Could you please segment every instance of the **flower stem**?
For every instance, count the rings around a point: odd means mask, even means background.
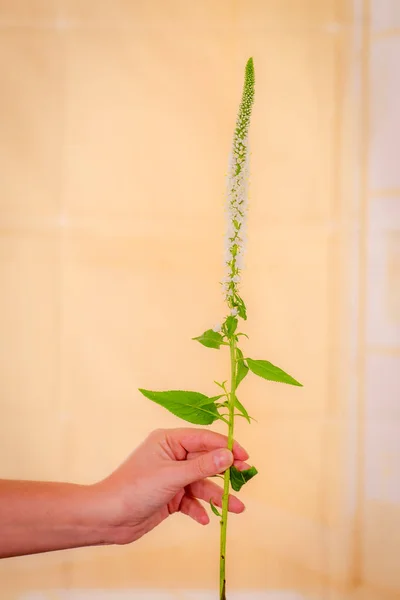
[[[224,487],[222,505],[221,530],[220,547],[220,600],[226,600],[226,540],[227,530],[228,508],[230,481],[230,469],[226,469],[224,476]],[[232,451],[233,447],[234,421],[235,400],[236,388],[236,342],[234,334],[229,341],[231,366],[231,390],[229,396],[228,406],[229,410],[228,437],[228,449]]]

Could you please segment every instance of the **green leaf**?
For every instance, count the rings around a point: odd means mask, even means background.
[[[230,402],[226,401],[222,403],[218,403],[215,405],[219,408],[221,408],[225,407],[224,408],[229,406],[229,403]]]
[[[246,308],[244,304],[237,306],[239,315],[242,319],[247,320],[247,315]]]
[[[227,382],[227,380],[225,380],[225,381],[221,383],[214,380],[214,383],[220,387],[226,392],[225,385]]]
[[[250,424],[251,422],[250,417],[247,411],[243,405],[241,403],[235,395],[235,399],[234,404],[235,406],[246,419]]]
[[[302,384],[278,367],[274,365],[268,361],[260,360],[255,360],[248,358],[246,359],[249,369],[255,374],[265,379],[272,381],[279,382],[302,387]]]
[[[218,510],[214,504],[212,500],[210,500],[210,506],[212,511],[216,516],[221,517],[222,517],[222,515]]]
[[[235,466],[230,466],[230,479],[232,487],[234,491],[239,492],[242,486],[255,476],[258,472],[254,466],[250,468],[243,471],[239,471]]]
[[[200,393],[196,392],[176,390],[156,392],[143,389],[138,389],[144,396],[164,407],[175,415],[191,423],[195,424],[208,425],[219,419],[225,420],[219,414],[216,406],[212,401],[212,399]]]
[[[207,403],[213,403],[217,402],[220,398],[225,397],[225,394],[221,395],[215,396],[209,398],[207,397],[206,397],[208,401]]]
[[[221,344],[227,344],[223,340],[222,334],[215,332],[210,328],[201,335],[197,337],[191,339],[198,341],[203,345],[209,348],[219,349]]]
[[[234,317],[232,316],[228,316],[225,322],[225,326],[226,332],[229,337],[233,335],[235,332],[238,324],[238,320]]]
[[[233,305],[238,309],[238,312],[239,316],[245,320],[247,320],[247,313],[245,304],[242,298],[237,294],[235,294],[234,299]]]
[[[249,369],[244,360],[242,351],[238,348],[236,348],[237,367],[236,374],[236,387],[238,387],[241,381],[245,378],[249,371]]]

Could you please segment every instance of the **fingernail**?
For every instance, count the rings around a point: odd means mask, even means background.
[[[221,469],[229,467],[233,462],[233,455],[231,451],[227,449],[222,449],[217,451],[214,455],[214,460],[215,466],[219,469]]]

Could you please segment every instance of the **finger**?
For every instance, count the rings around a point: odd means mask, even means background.
[[[243,461],[239,460],[235,460],[233,464],[239,470],[245,470],[250,468],[249,464]],[[203,452],[191,452],[187,454],[187,460],[192,460],[205,453]]]
[[[199,523],[205,525],[209,523],[209,518],[205,509],[198,500],[197,500],[186,495],[182,499],[180,509],[182,513],[187,515]]]
[[[201,481],[195,482],[188,486],[187,491],[194,497],[209,502],[212,500],[213,504],[222,508],[223,489],[214,482],[207,480],[203,480]],[[245,510],[245,505],[235,496],[229,494],[228,507],[228,511],[239,514]]]
[[[166,439],[172,444],[179,444],[187,453],[203,451],[208,452],[220,448],[227,448],[228,438],[224,435],[208,430],[193,428],[180,428],[165,431]],[[245,449],[235,440],[232,451],[235,458],[239,460],[247,460],[249,456]]]
[[[226,448],[221,448],[201,455],[195,459],[172,462],[163,472],[163,476],[171,489],[178,490],[194,482],[211,476],[223,472],[233,464],[233,454]]]
[[[235,467],[240,471],[246,470],[251,468],[249,464],[245,462],[241,461],[235,461],[234,464]]]

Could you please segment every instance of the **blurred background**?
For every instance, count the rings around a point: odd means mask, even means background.
[[[232,600],[398,600],[400,596],[400,221],[399,114],[400,0],[0,0],[0,477],[91,483],[107,475],[153,428],[183,426],[179,420],[140,395],[136,388],[186,388],[214,394],[213,379],[224,379],[229,367],[226,353],[208,350],[190,340],[223,318],[225,311],[219,284],[222,274],[225,176],[246,59],[255,57],[256,95],[251,131],[252,165],[248,250],[242,290],[249,312],[244,345],[253,355],[281,366],[304,384],[302,390],[249,378],[243,383],[241,398],[258,423],[237,423],[237,435],[261,473],[242,491],[247,513],[230,519],[228,581]],[[180,514],[132,546],[73,550],[0,562],[0,598],[6,600],[209,600],[217,598],[219,520],[204,529]]]

